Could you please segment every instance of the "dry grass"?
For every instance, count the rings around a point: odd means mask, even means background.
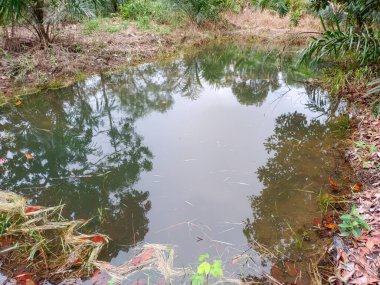
[[[58,280],[69,277],[81,277],[86,276],[94,270],[96,261],[99,253],[103,246],[108,242],[108,238],[103,235],[85,235],[78,232],[78,229],[86,223],[86,221],[70,221],[64,220],[61,214],[63,206],[46,208],[38,206],[29,206],[23,198],[13,193],[7,192],[0,192],[0,232],[1,258],[2,262],[1,269],[7,272],[8,277],[15,277],[17,281],[21,275],[27,275],[29,279]]]

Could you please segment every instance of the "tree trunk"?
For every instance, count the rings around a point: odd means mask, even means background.
[[[33,11],[33,15],[35,19],[35,28],[41,44],[43,47],[47,47],[50,43],[51,41],[48,30],[46,28],[44,24],[44,0],[35,0],[34,3]]]

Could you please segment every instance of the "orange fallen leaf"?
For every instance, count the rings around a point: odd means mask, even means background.
[[[332,230],[337,228],[338,227],[337,224],[333,223],[328,223],[323,226],[326,228]]]
[[[17,106],[18,106],[22,105],[22,101],[18,101],[14,104]]]
[[[28,159],[33,159],[33,156],[30,154],[25,154],[25,157]]]
[[[337,190],[339,189],[339,185],[336,183],[330,178],[329,177],[328,182],[329,184],[333,190]]]
[[[350,188],[354,191],[362,191],[362,184],[360,183],[358,183],[353,186]]]

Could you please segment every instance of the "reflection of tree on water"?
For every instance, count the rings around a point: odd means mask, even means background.
[[[178,85],[180,90],[183,95],[193,99],[197,98],[203,87],[201,82],[207,82],[210,86],[218,88],[231,87],[233,93],[241,104],[260,106],[265,100],[269,92],[273,92],[281,88],[280,75],[280,70],[284,84],[297,84],[303,74],[298,70],[294,69],[291,59],[286,59],[281,63],[275,53],[269,53],[261,52],[250,49],[242,49],[238,46],[228,45],[228,47],[222,46],[215,46],[209,47],[194,56],[189,57],[185,57],[181,71],[181,76],[178,81]]]
[[[300,229],[305,224],[310,222],[313,214],[319,211],[314,204],[321,186],[327,178],[336,163],[334,156],[327,153],[332,144],[332,138],[327,127],[317,120],[307,120],[305,115],[296,112],[281,115],[276,119],[274,134],[265,141],[265,149],[272,155],[268,160],[266,164],[257,170],[258,177],[265,187],[259,196],[251,196],[250,200],[253,213],[253,220],[247,219],[244,232],[249,240],[254,239],[261,243],[271,246],[275,245],[281,248],[287,242],[284,236],[290,238],[291,232],[285,221],[289,222],[294,230]],[[298,225],[292,223],[299,220]]]
[[[91,218],[99,214],[99,209],[104,210],[106,220],[102,225],[98,224],[99,231],[107,232],[114,242],[108,251],[111,257],[117,254],[118,250],[115,244],[131,245],[143,239],[148,230],[148,220],[145,215],[150,208],[149,192],[139,191],[134,188],[142,172],[152,170],[152,154],[148,148],[143,145],[143,139],[136,133],[134,125],[135,121],[153,110],[164,112],[172,105],[173,100],[168,90],[157,91],[161,84],[153,80],[154,76],[144,79],[130,73],[145,72],[144,65],[121,75],[103,76],[84,82],[80,82],[65,90],[63,96],[51,94],[29,99],[24,104],[28,108],[20,108],[8,113],[1,122],[1,134],[0,157],[7,157],[7,162],[1,169],[0,183],[4,189],[12,190],[31,198],[33,203],[47,205],[66,204],[66,211],[74,218]],[[28,160],[24,157],[25,153],[31,153],[35,158]],[[164,73],[161,68],[155,73]]]

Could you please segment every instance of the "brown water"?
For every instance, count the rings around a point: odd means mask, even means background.
[[[252,275],[258,277],[271,270],[272,261],[260,257],[255,249],[249,250],[249,266],[231,261],[234,256],[242,254],[254,240],[274,251],[280,251],[282,260],[302,260],[303,252],[313,250],[316,238],[311,232],[312,243],[305,242],[301,251],[296,244],[297,235],[307,231],[314,217],[320,217],[319,192],[325,190],[328,176],[339,180],[344,174],[344,167],[334,148],[337,141],[329,123],[339,111],[340,105],[329,101],[325,95],[304,85],[302,81],[312,75],[309,70],[296,70],[291,59],[280,59],[275,55],[229,45],[208,47],[195,55],[187,56],[168,62],[141,65],[116,74],[102,74],[77,83],[71,87],[26,98],[21,106],[0,110],[0,157],[7,160],[0,167],[0,187],[22,194],[35,204],[49,206],[65,203],[67,218],[94,218],[89,228],[109,235],[112,241],[101,257],[115,265],[125,263],[134,253],[134,248],[144,243],[162,243],[176,246],[176,266],[195,264],[199,255],[207,251],[212,257],[222,257],[226,276]],[[34,159],[25,160],[25,153],[33,154]],[[286,280],[293,280],[295,276],[286,276]],[[306,268],[300,261],[300,268]]]

